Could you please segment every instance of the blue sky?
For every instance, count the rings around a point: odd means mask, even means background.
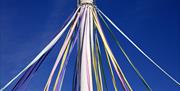
[[[72,13],[76,7],[76,0],[0,0],[0,88],[4,85],[12,78],[30,62],[50,41],[53,37],[59,30],[66,19]],[[97,7],[99,8],[108,16],[138,45],[164,69],[176,79],[180,81],[180,22],[180,0],[96,0]],[[141,54],[126,40],[112,27],[114,33],[136,66],[140,71],[153,90],[154,91],[179,91],[180,88],[174,83],[166,76],[154,66]],[[28,83],[27,83],[25,91],[42,91],[55,60],[59,49],[63,42],[65,36],[63,36],[55,47],[49,55],[43,64],[38,71]],[[122,69],[130,83],[135,91],[146,91],[143,85],[140,81],[135,73],[122,55],[120,51],[115,51],[118,49],[114,41],[110,37],[105,27],[104,32],[108,39],[110,45]],[[68,65],[67,72],[64,83],[63,87],[63,91],[71,91],[72,74],[72,70],[74,66],[74,61],[75,55],[71,55],[71,59]],[[112,91],[113,90],[110,77],[106,69],[108,84],[109,82],[109,90]],[[15,82],[6,90],[8,91],[12,88]],[[121,86],[119,82],[117,82],[120,90]],[[103,61],[104,65],[107,64]]]

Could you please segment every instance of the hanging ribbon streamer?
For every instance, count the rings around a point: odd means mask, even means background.
[[[106,23],[104,19],[101,15],[101,14],[98,13],[103,22],[107,28],[111,35],[111,36],[114,40],[115,41],[119,48],[122,52],[132,67],[135,71],[138,76],[141,80],[142,82],[146,87],[148,91],[152,91],[152,90],[143,77],[135,66],[126,53],[122,47],[119,42],[113,34],[112,30],[110,28],[107,23]]]
[[[95,37],[96,43],[95,42],[96,50],[96,54],[98,58],[98,63],[100,64],[98,64],[100,68],[102,71],[101,70],[102,74],[102,75],[104,82],[106,90],[107,91],[108,91],[107,82],[106,81],[106,77],[104,71],[104,69],[102,63],[102,59],[101,52],[98,39],[97,32],[96,33]],[[102,82],[100,83],[103,85]],[[104,86],[102,86],[102,87],[103,87]]]
[[[54,91],[60,91],[60,89],[61,89],[64,77],[65,69],[65,62],[67,62],[66,58],[67,58],[68,53],[70,45],[70,43],[68,43],[67,47],[64,53],[61,64],[58,75],[56,79],[56,81],[54,87]]]
[[[49,91],[49,87],[53,76],[56,69],[59,63],[64,52],[66,47],[67,47],[68,42],[69,42],[72,35],[74,29],[76,25],[79,18],[79,13],[78,13],[75,20],[74,19],[74,23],[70,29],[70,31],[69,35],[65,41],[60,51],[55,63],[49,77],[45,87],[44,90],[45,91]]]
[[[85,19],[86,21],[86,17],[87,9],[85,5],[83,7],[85,8],[83,13],[82,16],[79,28],[80,28],[79,31],[79,39],[78,44],[79,42],[78,47],[78,55],[76,59],[75,71],[73,77],[73,84],[72,91],[80,91],[80,86],[81,72],[81,63],[82,49],[83,44],[82,39],[84,39],[84,31],[80,31],[83,30],[86,24]]]
[[[16,91],[21,88],[22,89],[23,88],[26,81],[31,79],[31,78],[39,68],[44,61],[46,57],[49,53],[51,51],[49,51],[43,55],[39,60],[28,69],[27,69],[23,75],[16,84],[13,88],[12,91]]]
[[[100,9],[96,8],[98,12],[100,12],[112,25],[125,37],[137,50],[141,53],[152,63],[160,70],[174,82],[178,85],[180,86],[180,83],[170,75],[162,68],[152,59],[140,48],[128,37],[125,33],[112,22],[112,20],[107,17]]]
[[[119,78],[121,81],[122,85],[125,90],[126,91],[132,91],[132,89],[124,75],[116,60],[113,55],[110,48],[109,47],[106,41],[106,39],[102,31],[102,29],[100,25],[97,17],[94,13],[93,11],[94,20],[95,24],[97,27],[99,33],[102,39],[104,45],[108,53],[110,58],[117,73]]]
[[[76,37],[71,39],[70,46],[70,50],[68,54],[66,59],[66,55],[65,57],[66,53],[67,50],[68,52],[69,48],[69,43],[68,45],[68,49],[66,48],[65,54],[64,53],[63,59],[61,63],[61,67],[60,67],[58,75],[56,79],[56,81],[54,87],[54,91],[61,91],[62,86],[65,74],[67,63],[68,65],[68,61],[70,57],[70,55],[71,53],[74,48],[76,42],[78,38],[78,34],[77,33]],[[80,12],[80,16],[81,16],[83,11],[84,11],[84,7],[82,7]],[[75,30],[73,36],[75,36],[76,32],[75,34],[76,31]],[[68,34],[67,36],[69,36]],[[65,59],[65,63],[64,61]]]
[[[78,37],[78,36],[77,34],[74,40],[73,38],[70,45],[70,49],[68,54],[66,58],[64,58],[66,54],[66,51],[68,51],[69,47],[69,44],[68,47],[65,52],[64,56],[63,57],[65,61],[65,64],[62,60],[61,66],[62,65],[64,67],[60,67],[60,69],[57,77],[56,82],[54,86],[54,91],[61,91],[61,89],[63,81],[65,75],[66,67],[68,63],[68,61],[70,57],[70,55],[72,51],[73,50]],[[64,63],[64,65],[62,64]]]
[[[105,48],[106,59],[107,57],[108,64],[110,71],[113,84],[115,91],[118,91],[118,89],[116,85],[116,81],[114,75],[110,61],[109,57]],[[99,44],[98,42],[98,38],[96,33],[96,42]],[[95,44],[98,46],[99,46],[99,45]]]
[[[95,77],[97,87],[97,91],[103,91],[103,88],[101,82],[103,81],[100,81],[99,69],[98,66],[97,61],[99,60],[96,59],[94,47],[94,40],[93,36],[94,38],[93,24],[92,8],[93,7],[88,7],[90,8],[90,13],[89,11],[90,18],[89,16],[90,20],[90,27],[91,25],[90,30],[90,36],[91,42],[90,40],[91,48],[91,54],[93,66]]]

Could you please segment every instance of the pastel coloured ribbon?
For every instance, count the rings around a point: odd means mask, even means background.
[[[114,22],[112,22],[112,20],[107,17],[100,9],[96,8],[98,12],[99,12],[114,26],[127,40],[141,53],[154,65],[168,77],[179,86],[180,86],[180,83],[175,79],[161,67],[150,57],[138,46],[126,35],[123,31],[114,24]]]
[[[122,85],[125,91],[132,91],[132,89],[127,80],[122,72],[122,71],[118,64],[111,51],[106,41],[104,34],[103,34],[101,26],[100,27],[99,22],[97,18],[96,14],[93,13],[94,17],[94,21],[96,26],[97,26],[98,32],[99,32],[105,47],[106,47],[108,53],[111,59],[112,63],[113,64],[116,71],[120,80],[121,80]]]
[[[119,42],[113,34],[112,31],[108,25],[105,21],[103,17],[102,17],[100,13],[98,13],[103,22],[107,28],[110,33],[111,37],[114,39],[119,48],[126,58],[130,64],[131,66],[135,71],[138,76],[141,80],[142,82],[146,87],[148,91],[152,91],[152,90],[143,77],[140,73],[139,71],[135,66],[128,56],[127,54],[122,47]]]
[[[54,73],[58,65],[63,54],[68,43],[70,39],[74,29],[76,25],[79,18],[79,13],[78,13],[75,20],[74,19],[74,23],[70,29],[70,33],[66,40],[65,41],[62,47],[56,60],[52,70],[49,77],[45,87],[44,90],[45,91],[49,91],[49,87]]]

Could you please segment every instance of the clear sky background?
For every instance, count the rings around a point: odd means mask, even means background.
[[[53,38],[69,15],[73,12],[76,7],[76,0],[0,0],[0,88],[2,87],[28,64]],[[151,57],[163,68],[178,81],[180,81],[180,0],[96,0],[97,7],[98,7],[108,16],[138,45]],[[141,54],[126,40],[112,27],[114,33],[136,66],[154,91],[180,91],[180,87],[179,87],[153,65]],[[36,74],[32,78],[26,85],[26,89],[23,91],[42,91],[50,72],[52,68],[58,52],[63,42],[65,36],[63,36],[55,47],[51,52]],[[105,27],[104,31],[110,45],[121,67],[132,87],[136,91],[146,91],[145,88],[138,78],[137,76],[128,63],[122,55],[115,43],[110,37]],[[66,74],[62,90],[65,91],[70,91],[72,83],[72,77],[75,60],[75,51],[74,51],[70,61],[67,67],[67,74]],[[107,77],[107,81],[109,85],[109,91],[113,91],[113,87],[109,73],[107,67],[105,72]],[[116,74],[117,84],[120,91],[122,89]],[[16,82],[15,82],[5,91],[10,91]],[[103,64],[107,66],[105,58]],[[104,53],[102,57],[105,57]]]

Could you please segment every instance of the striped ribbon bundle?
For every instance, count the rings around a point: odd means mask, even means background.
[[[43,91],[49,91],[56,69],[58,72],[55,82],[53,86],[53,91],[60,91],[63,85],[63,81],[65,76],[67,65],[70,61],[70,55],[76,44],[78,48],[77,56],[74,70],[72,88],[73,91],[93,91],[93,73],[96,84],[96,89],[99,91],[104,91],[104,90],[108,91],[108,86],[106,81],[105,68],[103,65],[103,61],[107,62],[109,70],[113,85],[115,91],[119,91],[115,77],[117,75],[124,91],[133,91],[133,89],[126,78],[124,73],[116,59],[109,45],[103,32],[104,32],[99,21],[98,16],[99,16],[105,26],[106,26],[111,37],[115,42],[118,46],[120,50],[136,73],[139,78],[142,82],[148,91],[152,91],[152,90],[138,70],[130,59],[118,40],[117,40],[112,31],[106,22],[104,18],[105,17],[123,36],[131,43],[146,57],[158,68],[164,73],[172,80],[179,85],[180,84],[158,65],[138,47],[135,43],[120,30],[104,13],[94,6],[89,4],[83,4],[85,5],[80,5],[64,27],[46,47],[38,54],[32,62],[28,65],[17,75],[3,87],[0,91],[5,90],[12,82],[20,77],[20,78],[12,89],[14,91],[19,90],[17,89],[22,89],[25,82],[31,79],[33,74],[35,74],[53,47],[61,37],[66,30],[69,29],[63,44],[60,50],[50,74],[46,84]],[[106,60],[102,60],[102,47],[105,53]],[[98,42],[101,41],[102,45]],[[58,70],[58,65],[60,66]]]

